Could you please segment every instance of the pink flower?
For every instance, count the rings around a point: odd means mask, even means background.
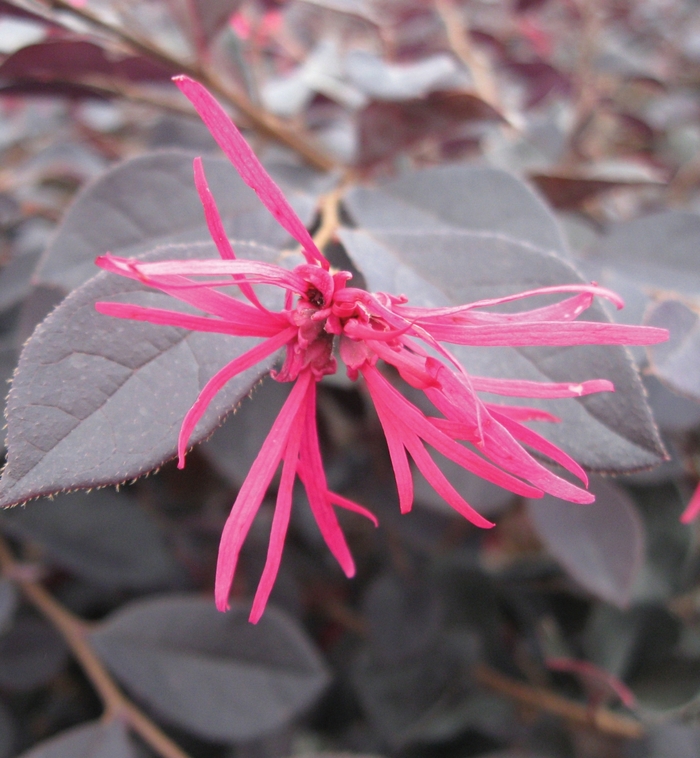
[[[556,474],[533,457],[524,445],[556,462],[587,486],[587,475],[571,457],[522,422],[559,420],[537,408],[487,403],[478,396],[481,391],[512,397],[563,398],[614,390],[611,382],[602,379],[575,383],[545,383],[472,377],[442,343],[473,345],[518,345],[649,344],[667,340],[666,330],[576,320],[598,295],[622,307],[619,296],[594,284],[547,287],[506,297],[437,309],[411,307],[403,296],[369,292],[348,286],[349,272],[334,272],[295,213],[222,108],[205,88],[185,76],[176,80],[237,170],[287,232],[298,241],[307,263],[290,270],[269,263],[236,259],[206,181],[200,158],[194,161],[195,180],[211,235],[221,256],[218,260],[178,260],[150,263],[104,255],[96,263],[114,273],[139,280],[203,311],[206,316],[118,303],[96,303],[98,311],[113,316],[206,331],[262,338],[258,345],[229,363],[207,383],[183,421],[178,444],[179,464],[182,468],[190,436],[214,395],[231,378],[284,347],[287,356],[275,380],[295,383],[237,496],[223,531],[217,568],[215,593],[217,608],[225,610],[240,550],[277,468],[283,465],[266,562],[249,617],[255,623],[261,616],[277,575],[290,516],[294,480],[299,477],[326,543],[348,577],[354,574],[353,560],[337,519],[335,506],[351,510],[377,521],[365,508],[327,489],[316,425],[316,385],[323,376],[336,372],[335,346],[353,380],[361,376],[374,403],[386,437],[403,514],[412,508],[413,485],[408,456],[440,495],[475,526],[493,527],[458,494],[429,454],[426,444],[486,480],[526,497],[541,497],[545,492],[576,503],[593,502],[591,493]],[[394,367],[407,383],[422,390],[435,407],[435,415],[426,415],[402,395],[378,368],[379,360]],[[555,304],[519,313],[496,313],[483,308],[552,292],[567,296]],[[285,291],[285,307],[277,313],[266,309],[255,295],[253,284],[275,285]],[[242,298],[233,298],[217,288],[237,284]]]

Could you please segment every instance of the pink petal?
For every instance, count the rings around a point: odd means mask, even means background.
[[[389,451],[397,487],[399,498],[400,512],[404,514],[410,512],[413,503],[414,491],[412,476],[401,433],[393,422],[391,414],[385,412],[383,403],[374,403],[386,440]]]
[[[525,497],[537,498],[542,496],[542,490],[525,483],[480,457],[467,448],[456,442],[438,429],[413,405],[387,381],[375,367],[366,366],[362,372],[374,403],[378,407],[383,406],[383,412],[392,418],[404,444],[403,436],[407,430],[412,434],[417,435],[441,453],[467,470],[495,484]]]
[[[240,260],[192,259],[188,260],[174,260],[146,263],[134,260],[128,262],[140,276],[146,284],[151,277],[179,275],[184,276],[194,276],[233,275],[239,274],[246,275],[246,281],[284,287],[301,293],[306,291],[307,285],[306,281],[293,271],[285,269],[277,265],[260,261]],[[205,287],[212,283],[204,282]]]
[[[165,309],[146,307],[123,303],[99,301],[95,303],[95,309],[99,312],[108,316],[141,321],[156,324],[173,326],[198,331],[220,333],[238,336],[267,337],[277,334],[280,330],[279,323],[276,318],[266,323],[264,318],[258,319],[258,323],[241,325],[235,321],[198,316]]]
[[[583,321],[570,323],[555,322],[515,323],[501,326],[491,325],[447,325],[440,323],[423,325],[435,339],[457,344],[485,346],[562,346],[598,344],[650,345],[668,340],[668,330],[653,327],[632,326],[598,322]]]
[[[148,285],[211,314],[227,320],[233,319],[247,320],[251,323],[257,323],[262,317],[259,310],[233,297],[212,289],[197,289],[189,288],[190,280],[181,276],[171,276],[167,277],[153,277],[148,281]],[[144,281],[134,268],[133,264],[137,262],[133,259],[125,259],[107,254],[97,258],[95,263],[104,269],[137,281]],[[288,322],[283,315],[268,312],[264,318],[269,320],[276,319],[282,328]],[[207,288],[212,285],[207,282]]]
[[[579,383],[551,383],[522,380],[495,379],[471,376],[472,385],[475,390],[514,397],[545,398],[560,398],[579,397],[593,393],[614,391],[614,385],[609,380],[590,380]]]
[[[232,378],[263,360],[283,346],[297,334],[295,327],[291,327],[266,340],[229,363],[209,380],[184,418],[178,438],[178,468],[184,468],[186,447],[193,431],[217,392]]]
[[[467,503],[450,483],[415,435],[406,434],[405,441],[407,447],[418,468],[429,483],[444,500],[459,513],[472,523],[481,528],[492,528],[495,524],[484,518]]]
[[[301,373],[273,425],[240,490],[224,527],[221,538],[216,572],[215,589],[215,599],[217,608],[222,611],[227,610],[229,593],[241,547],[284,452],[293,425],[304,402],[311,379],[309,373]]]
[[[554,423],[561,423],[561,418],[540,409],[526,406],[518,406],[484,403],[484,405],[488,411],[495,411],[507,416],[512,419],[519,422],[530,421],[540,421]]]
[[[700,485],[698,485],[691,498],[688,505],[681,516],[680,519],[682,523],[689,523],[697,517],[698,513],[700,513]]]
[[[586,473],[578,463],[561,449],[537,433],[505,415],[492,410],[492,416],[500,423],[518,440],[552,459],[581,480],[587,488],[588,478]]]
[[[193,163],[195,186],[198,192],[203,208],[208,229],[212,238],[216,245],[222,259],[235,259],[236,257],[223,225],[217,206],[206,179],[201,157],[196,157]],[[234,277],[234,281],[238,281],[242,293],[255,305],[260,309],[265,310],[251,286],[239,277]]]
[[[542,295],[572,293],[588,293],[602,297],[610,301],[620,310],[624,306],[624,302],[618,294],[606,288],[600,287],[595,284],[573,284],[538,288],[533,290],[524,291],[507,296],[476,301],[464,305],[441,308],[415,308],[399,306],[395,309],[408,318],[418,318],[422,319],[441,318],[448,315],[457,315],[474,309],[494,306],[523,299],[534,296]]]
[[[347,510],[360,514],[369,520],[377,527],[379,524],[378,520],[374,514],[369,510],[358,504],[331,491],[327,491],[326,495],[330,503]]]
[[[193,105],[216,141],[244,180],[258,195],[265,206],[280,224],[302,247],[304,255],[309,263],[316,263],[329,270],[329,264],[317,248],[308,231],[291,207],[280,189],[267,173],[230,118],[216,100],[202,85],[186,76],[178,76],[172,79]]]
[[[355,569],[353,560],[334,511],[329,502],[325,474],[321,457],[316,420],[316,395],[315,384],[313,384],[307,401],[304,433],[297,472],[306,490],[310,506],[325,542],[347,576],[354,577]]]
[[[293,422],[284,453],[284,460],[270,536],[266,563],[253,602],[249,618],[250,623],[257,623],[262,615],[273,587],[280,565],[287,531],[290,519],[294,484],[305,420],[299,416],[305,412],[307,403],[305,397],[300,403],[298,412]]]

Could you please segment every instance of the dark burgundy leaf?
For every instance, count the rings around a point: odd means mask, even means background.
[[[68,652],[62,638],[55,629],[42,619],[31,617],[20,617],[7,632],[0,637],[0,687],[20,692],[30,691],[45,685],[62,670],[67,661]]]
[[[91,722],[66,731],[46,741],[40,743],[35,747],[17,758],[137,758],[138,753],[128,734],[128,727],[120,720],[105,722]]]
[[[475,94],[456,90],[455,92],[434,92],[424,98],[397,102],[374,102],[361,111],[358,117],[359,142],[360,146],[358,165],[369,166],[379,161],[388,159],[419,141],[428,138],[432,140],[456,137],[460,126],[469,121],[497,121],[503,119],[498,112]]]
[[[165,546],[163,535],[154,521],[128,495],[107,489],[86,493],[59,494],[52,502],[46,500],[0,513],[0,526],[17,536],[39,542],[57,564],[77,574],[89,582],[109,587],[141,589],[165,585],[177,575],[177,569]]]
[[[626,607],[630,602],[633,585],[641,569],[644,555],[644,527],[633,501],[625,491],[611,483],[595,478],[589,487],[596,497],[595,503],[583,506],[571,504],[549,496],[528,502],[528,512],[536,532],[550,552],[572,577],[592,594],[619,607]]]
[[[700,401],[700,316],[681,302],[674,300],[666,300],[653,307],[647,319],[647,323],[669,329],[670,335],[669,341],[650,349],[652,370],[657,377],[673,390],[685,396]]]
[[[22,353],[8,401],[8,460],[0,485],[0,504],[4,506],[63,490],[112,484],[139,476],[174,456],[180,424],[207,380],[224,365],[256,344],[258,340],[197,332],[111,318],[95,312],[94,301],[122,297],[141,304],[172,308],[172,298],[147,291],[137,282],[103,272],[70,295],[35,331]],[[234,378],[216,396],[193,436],[193,443],[209,435],[275,361],[271,359]],[[150,259],[216,257],[214,245],[203,243],[159,248]],[[279,252],[260,246],[237,245],[244,258],[275,260]]]
[[[84,84],[68,82],[21,81],[9,84],[0,84],[0,95],[9,96],[13,95],[47,97],[62,97],[75,100],[88,99],[106,100],[114,96],[114,93],[99,87]]]
[[[549,381],[579,381],[604,377],[614,382],[617,391],[572,400],[550,401],[546,406],[563,420],[561,424],[542,425],[538,430],[566,450],[583,465],[595,470],[619,472],[658,464],[664,456],[663,448],[645,399],[641,383],[627,352],[623,348],[612,346],[582,346],[567,348],[488,348],[457,346],[451,348],[469,372],[476,375]],[[577,272],[563,259],[535,247],[494,234],[475,234],[443,226],[443,231],[427,232],[361,231],[341,230],[341,237],[354,263],[365,278],[370,290],[405,294],[416,305],[455,305],[543,286],[583,281]],[[597,306],[589,311],[595,319],[606,320],[605,313]]]
[[[507,68],[524,81],[527,87],[528,95],[525,107],[530,108],[540,103],[551,94],[560,95],[568,95],[571,89],[571,81],[567,75],[543,60],[527,62],[515,62],[507,64]]]
[[[78,39],[54,39],[25,47],[8,57],[0,66],[0,79],[8,83],[19,80],[26,81],[53,82],[57,80],[75,81],[80,82],[82,78],[98,76],[136,81],[167,81],[175,72],[149,59],[132,56],[116,57],[94,43]]]
[[[620,188],[645,188],[651,186],[662,186],[661,182],[619,179],[600,179],[578,176],[536,173],[530,175],[529,178],[555,208],[568,210],[579,208],[583,202],[592,197]]]
[[[255,739],[286,726],[309,707],[328,683],[328,674],[321,658],[301,627],[283,612],[269,606],[260,622],[252,626],[247,620],[249,609],[237,604],[226,614],[218,613],[210,599],[189,596],[173,595],[131,603],[111,616],[89,637],[97,652],[120,682],[163,718],[206,739],[231,742]]]
[[[405,174],[376,188],[356,186],[347,193],[344,200],[353,219],[360,227],[370,230],[394,230],[424,232],[454,228],[503,234],[520,241],[532,244],[545,250],[566,254],[566,242],[557,222],[550,210],[528,186],[507,172],[489,167],[457,165],[432,168]]]
[[[696,758],[700,753],[700,733],[696,725],[672,723],[664,723],[651,726],[646,737],[638,743],[631,746],[626,758],[672,758]]]
[[[11,712],[0,702],[0,758],[11,758],[15,751],[13,749],[15,744],[16,734],[16,728],[15,721]]]
[[[210,239],[193,179],[192,161],[196,154],[177,151],[160,151],[129,160],[110,170],[82,191],[65,216],[54,239],[39,265],[37,283],[58,287],[67,292],[95,275],[94,258],[108,251],[116,255],[131,256],[143,253],[163,244],[206,241]],[[228,160],[206,156],[204,165],[210,187],[216,198],[227,232],[236,239],[253,239],[264,245],[281,248],[290,238],[261,204],[254,192],[247,187]],[[303,221],[310,221],[316,200],[307,188],[301,191],[291,190],[288,197]]]

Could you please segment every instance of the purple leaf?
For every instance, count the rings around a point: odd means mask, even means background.
[[[682,303],[675,300],[666,300],[653,307],[647,319],[649,325],[658,326],[669,329],[670,341],[653,347],[650,351],[652,370],[659,379],[676,392],[700,402],[700,318],[696,312],[691,310]]]
[[[602,393],[577,399],[527,402],[549,410],[562,419],[562,423],[542,425],[537,430],[564,449],[581,464],[595,470],[622,471],[655,465],[664,457],[664,450],[646,402],[640,380],[625,348],[592,345],[566,348],[452,347],[453,351],[464,367],[473,375],[544,381],[580,381],[598,378],[611,380],[618,390],[614,393]],[[570,264],[553,254],[497,234],[464,232],[444,225],[440,231],[420,233],[415,227],[406,232],[341,230],[340,236],[351,258],[366,280],[370,290],[405,294],[413,305],[426,306],[456,305],[542,286],[583,281]],[[606,316],[597,305],[590,312],[592,317],[605,322]]]
[[[248,623],[249,608],[236,603],[227,614],[218,613],[208,599],[182,595],[172,595],[131,603],[111,615],[90,636],[90,640],[103,661],[124,686],[163,718],[205,739],[230,742],[256,739],[286,726],[315,700],[328,683],[328,674],[322,659],[301,627],[281,610],[269,607],[256,627]]]
[[[17,591],[14,584],[8,579],[0,579],[0,636],[12,625],[18,603]]]
[[[590,489],[596,496],[596,503],[577,507],[546,495],[541,501],[528,501],[528,511],[535,530],[550,552],[574,579],[593,594],[619,607],[625,607],[630,601],[633,584],[642,566],[645,542],[643,523],[631,499],[624,490],[605,480],[596,479],[591,482]]]
[[[546,250],[566,254],[566,241],[551,211],[529,187],[512,175],[504,171],[488,167],[459,165],[437,167],[409,173],[374,188],[356,186],[345,195],[344,201],[351,215],[360,227],[370,230],[436,231],[455,227],[472,231],[499,233]]]
[[[206,242],[210,240],[201,205],[194,185],[192,162],[196,154],[177,151],[160,151],[123,162],[109,171],[81,192],[65,216],[54,239],[41,260],[35,282],[60,288],[67,292],[95,275],[94,258],[108,251],[121,256],[139,255],[160,245],[175,243]],[[227,160],[208,156],[203,162],[210,187],[215,197],[228,235],[240,239],[254,239],[259,243],[273,247],[282,247],[290,239],[260,203],[253,191],[248,188]],[[288,193],[292,205],[305,222],[310,221],[315,202],[310,188]]]
[[[175,455],[180,423],[208,379],[228,362],[252,347],[258,340],[113,319],[94,311],[95,300],[126,299],[141,305],[173,307],[169,297],[150,292],[132,280],[102,273],[71,294],[37,329],[23,350],[8,401],[8,462],[0,482],[0,505],[4,506],[67,489],[93,487],[132,479],[158,466]],[[215,398],[191,439],[194,443],[209,435],[275,361],[270,359],[233,379]],[[160,248],[150,259],[215,257],[213,243]],[[237,250],[244,257],[272,260],[279,254],[269,248],[239,244]]]
[[[68,39],[54,39],[25,47],[8,57],[0,66],[0,78],[6,82],[15,80],[26,81],[52,82],[56,80],[79,81],[86,76],[100,76],[133,81],[166,81],[176,72],[146,58],[134,56],[115,58],[111,56],[100,46],[84,40]]]
[[[119,719],[107,722],[90,722],[63,732],[52,738],[40,743],[36,747],[24,753],[17,758],[136,758],[137,754],[135,747],[128,735],[127,726]]]
[[[63,639],[56,630],[41,618],[25,616],[17,619],[12,627],[0,637],[0,687],[19,692],[28,692],[44,686],[60,672],[67,663],[68,651]]]

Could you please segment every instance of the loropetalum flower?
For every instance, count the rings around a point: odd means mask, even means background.
[[[668,339],[666,330],[577,320],[597,296],[623,307],[617,294],[591,283],[552,286],[453,307],[435,308],[412,307],[401,294],[373,293],[347,285],[352,274],[332,269],[304,226],[223,109],[204,87],[183,75],[175,79],[236,169],[281,225],[299,243],[306,262],[291,270],[265,262],[237,259],[227,237],[199,159],[194,160],[194,178],[209,229],[221,259],[148,262],[105,255],[96,260],[106,270],[138,280],[205,312],[201,315],[119,303],[98,302],[95,307],[104,314],[191,329],[262,338],[258,345],[233,360],[209,380],[183,421],[178,442],[179,467],[183,466],[189,438],[213,397],[233,377],[284,347],[285,359],[274,380],[295,383],[238,494],[222,534],[216,575],[215,596],[217,608],[227,610],[228,598],[241,547],[277,469],[282,468],[266,561],[249,616],[254,623],[261,617],[279,568],[290,515],[294,482],[298,476],[325,541],[348,578],[355,572],[353,560],[336,516],[335,507],[352,510],[377,523],[370,511],[327,488],[316,424],[317,383],[337,370],[336,350],[352,380],[361,377],[373,402],[385,435],[397,485],[401,513],[412,509],[413,485],[409,457],[435,490],[459,513],[480,528],[494,525],[472,508],[452,486],[428,452],[427,445],[476,475],[525,497],[536,498],[546,493],[576,503],[592,503],[585,472],[568,454],[523,423],[533,421],[558,421],[553,415],[533,407],[493,403],[480,399],[479,392],[522,398],[567,398],[614,390],[612,383],[603,379],[573,383],[547,383],[471,376],[444,344],[495,346],[615,344],[651,344]],[[392,366],[408,384],[423,391],[436,410],[428,415],[407,399],[381,371],[382,363]],[[565,296],[557,303],[518,313],[498,313],[486,308],[543,294]],[[275,313],[262,305],[253,287],[259,283],[284,289],[284,307]],[[526,448],[557,463],[582,483],[580,487],[542,465]],[[241,298],[232,297],[220,288],[238,286]]]

